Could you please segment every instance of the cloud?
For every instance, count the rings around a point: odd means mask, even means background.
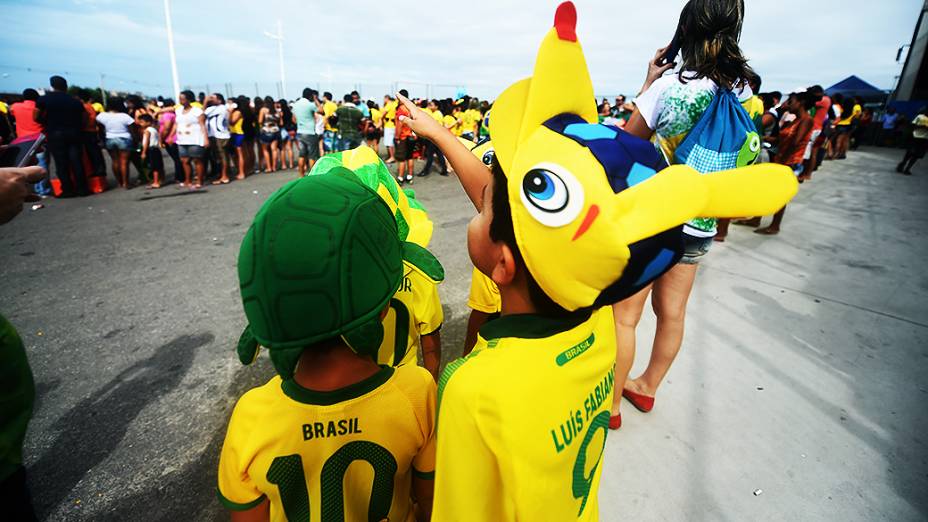
[[[551,24],[557,0],[472,0],[468,2],[396,0],[359,0],[322,6],[311,2],[227,0],[172,0],[173,20],[181,83],[198,86],[231,84],[234,91],[253,92],[256,80],[260,90],[273,94],[279,75],[275,42],[262,34],[281,18],[285,35],[284,49],[289,91],[296,92],[301,85],[328,85],[335,92],[361,83],[382,90],[399,81],[468,86],[471,91],[490,98],[515,79],[530,75],[538,43]],[[913,0],[873,3],[868,0],[820,0],[812,10],[805,0],[783,0],[779,2],[748,2],[742,46],[768,87],[782,89],[813,83],[830,84],[854,73],[881,87],[890,88],[901,66],[894,63],[895,49],[909,40],[921,2]],[[162,2],[139,3],[128,0],[74,0],[69,4],[45,0],[6,6],[7,19],[16,19],[0,37],[0,44],[23,51],[4,59],[9,65],[76,71],[91,78],[101,72],[161,85],[171,85]],[[578,31],[598,93],[636,93],[645,74],[648,58],[671,38],[683,0],[616,2],[612,0],[576,0],[579,13]],[[2,80],[0,87],[20,89],[25,86]]]

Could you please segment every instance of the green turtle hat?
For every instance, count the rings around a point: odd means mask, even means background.
[[[257,214],[241,245],[238,261],[238,272],[244,310],[249,323],[239,341],[238,354],[244,365],[253,362],[260,346],[266,347],[277,372],[285,379],[291,378],[303,350],[312,344],[339,336],[358,354],[374,357],[384,335],[380,315],[398,288],[403,275],[403,245],[398,236],[396,222],[389,208],[378,194],[363,184],[347,168],[336,168],[327,175],[301,178],[285,185],[270,197]]]

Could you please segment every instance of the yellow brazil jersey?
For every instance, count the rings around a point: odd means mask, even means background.
[[[463,114],[463,132],[467,133],[468,132],[474,133],[476,137],[477,127],[477,123],[482,119],[481,115],[479,111],[475,109],[467,109]]]
[[[239,135],[243,134],[243,125],[244,119],[243,114],[236,123],[229,125],[229,130],[230,134],[234,134]]]
[[[442,122],[444,117],[440,110],[436,110],[429,113],[430,114],[432,118],[441,123]]]
[[[442,121],[443,125],[451,131],[455,136],[461,136],[460,126],[457,122],[457,118],[452,115],[445,115]]]
[[[469,297],[467,304],[471,309],[490,314],[501,312],[501,300],[498,287],[495,282],[475,268],[473,270]]]
[[[371,108],[370,110],[371,116],[371,120],[375,126],[379,127],[381,123],[382,115],[381,110],[376,108]]]
[[[384,123],[384,128],[395,128],[396,111],[398,107],[398,101],[392,101],[384,105],[383,111]]]
[[[330,101],[326,101],[323,105],[323,109],[324,115],[327,118],[334,114],[337,110],[337,106],[334,102]],[[327,120],[325,126],[325,130],[330,131],[335,131],[337,128],[332,127]]]
[[[439,384],[438,448],[433,519],[444,521],[499,520],[598,520],[598,489],[614,384],[615,338],[612,310],[608,307],[592,312],[581,312],[555,319],[532,315],[510,315],[488,322],[482,328],[473,353],[448,365]]]
[[[758,116],[762,115],[764,112],[763,102],[761,98],[755,95],[750,98],[742,103],[743,108],[745,109],[749,116],[752,120]]]
[[[198,101],[194,101],[189,104],[193,107],[195,107],[201,109],[205,108],[204,107],[203,104]]]
[[[411,521],[415,519],[411,496],[412,474],[429,479],[434,471],[435,384],[430,374],[422,368],[411,366],[396,369],[385,366],[372,377],[340,390],[325,392],[307,390],[291,380],[282,381],[278,375],[264,385],[249,391],[239,399],[231,418],[220,458],[218,478],[219,498],[231,510],[247,510],[270,499],[270,521],[325,520],[374,520]]]
[[[379,350],[378,359],[379,364],[398,366],[406,364],[416,365],[421,336],[432,334],[439,330],[443,321],[443,312],[438,292],[438,285],[419,272],[407,268],[399,290],[391,300],[387,314],[383,321],[385,333],[383,342]]]

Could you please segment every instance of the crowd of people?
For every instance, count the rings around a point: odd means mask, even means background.
[[[690,0],[680,16],[680,61],[661,48],[649,62],[645,82],[635,99],[595,100],[574,29],[576,14],[571,3],[563,3],[541,48],[533,79],[512,85],[497,101],[503,123],[493,126],[492,104],[476,99],[410,100],[405,89],[378,102],[349,92],[337,103],[331,93],[306,88],[296,100],[181,92],[177,100],[110,97],[103,108],[89,96],[68,96],[65,78],[52,77],[47,95],[30,89],[10,109],[17,136],[45,133],[65,198],[89,194],[88,176],[104,175],[103,148],[109,153],[117,185],[130,189],[132,166],[153,190],[165,184],[164,154],[174,163],[175,184],[192,189],[296,167],[300,177],[267,200],[243,241],[238,267],[247,326],[237,351],[243,363],[254,363],[260,346],[268,349],[278,377],[242,397],[232,416],[220,458],[218,488],[224,506],[256,516],[297,519],[321,510],[322,519],[429,520],[596,519],[601,456],[607,430],[622,429],[621,399],[648,413],[683,342],[687,305],[700,266],[715,242],[725,241],[731,217],[765,235],[779,234],[787,202],[826,160],[843,161],[868,123],[862,100],[829,95],[818,85],[787,93],[767,92],[739,46],[745,3],[740,0]],[[444,272],[423,246],[415,244],[415,211],[424,212],[411,193],[396,189],[435,168],[444,176],[454,171],[477,214],[468,226],[467,247],[475,268],[468,305],[473,309],[461,357],[439,374],[442,314],[437,289]],[[677,149],[710,111],[714,99],[730,94],[752,125],[745,146],[749,175],[723,179],[763,189],[733,191],[746,199],[733,206],[776,212],[770,225],[760,228],[762,216],[733,216],[721,196],[705,207],[672,217],[661,199],[668,192],[687,202],[683,181],[698,189],[712,171],[662,178],[657,171],[682,162]],[[649,364],[639,376],[630,375],[639,323],[649,296],[656,319]],[[899,169],[905,174],[928,147],[928,114],[914,120],[916,140]],[[323,155],[345,151],[324,174],[304,177]],[[364,188],[346,170],[389,172],[388,181],[370,175]],[[605,221],[650,208],[654,212],[633,216],[629,231]],[[353,461],[366,460],[374,472],[359,477],[348,469]],[[663,191],[625,190],[653,179]],[[885,116],[880,124],[895,133],[900,118]],[[571,173],[564,165],[582,165],[588,171]],[[417,174],[416,157],[426,162]]]
[[[352,149],[364,143],[376,150],[385,146],[387,163],[397,163],[399,183],[413,183],[414,159],[428,159],[418,176],[428,176],[434,163],[445,176],[448,172],[442,153],[395,121],[403,111],[394,95],[385,95],[381,104],[374,100],[363,100],[357,91],[346,94],[336,103],[331,93],[305,88],[300,98],[293,100],[240,96],[227,100],[222,93],[182,91],[176,100],[159,96],[148,100],[136,95],[107,97],[105,105],[96,98],[100,93],[80,88],[77,96],[68,95],[67,79],[56,75],[50,79],[50,90],[41,97],[36,89],[25,89],[19,101],[2,105],[2,144],[46,134],[61,189],[59,197],[87,196],[91,191],[86,179],[107,175],[102,150],[110,155],[111,172],[117,186],[128,189],[143,183],[150,189],[158,189],[166,182],[165,157],[173,162],[173,182],[182,187],[198,189],[208,182],[217,186],[255,174],[297,168],[302,177],[320,157],[328,153]],[[416,99],[416,103],[458,136],[472,141],[486,134],[485,115],[491,105],[466,95],[459,99]],[[36,188],[41,195],[51,194],[51,187],[43,184]],[[40,165],[48,166],[47,156],[39,154]],[[130,178],[134,166],[136,182]]]

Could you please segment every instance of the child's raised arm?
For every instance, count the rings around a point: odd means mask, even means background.
[[[433,142],[450,162],[460,181],[466,193],[478,211],[482,208],[483,189],[489,183],[491,174],[484,164],[469,151],[451,132],[405,97],[398,94],[398,98],[409,111],[410,117],[401,116],[400,121],[409,126],[417,135]]]

